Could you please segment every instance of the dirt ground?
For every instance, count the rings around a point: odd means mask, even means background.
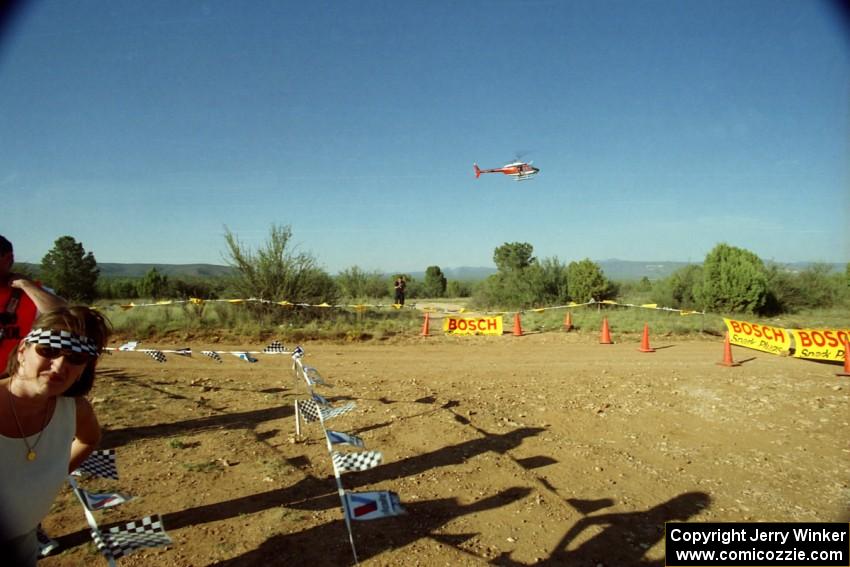
[[[739,368],[721,367],[722,339],[651,338],[655,353],[638,352],[639,337],[614,337],[615,345],[599,345],[596,334],[552,332],[515,337],[415,337],[350,344],[306,343],[306,360],[331,386],[317,389],[334,403],[356,400],[357,410],[328,422],[331,428],[363,437],[367,449],[383,452],[384,465],[341,477],[348,491],[390,490],[398,493],[408,515],[353,524],[355,546],[362,565],[664,565],[664,521],[847,521],[850,504],[850,379],[835,377],[838,367],[731,347]],[[294,380],[289,356],[258,355],[254,365],[225,354],[221,365],[199,354],[202,349],[260,349],[265,345],[157,344],[161,348],[193,347],[192,359],[173,355],[162,365],[141,353],[118,353],[104,358],[92,398],[105,431],[103,448],[117,448],[120,481],[83,480],[89,490],[121,490],[138,498],[98,516],[103,525],[159,513],[175,545],[138,552],[118,562],[128,566],[349,565],[354,564],[326,445],[317,424],[305,424],[302,439],[296,439],[292,399],[304,398],[305,384]],[[69,491],[63,491],[44,525],[65,550],[41,562],[44,567],[106,564],[91,545],[81,508]]]

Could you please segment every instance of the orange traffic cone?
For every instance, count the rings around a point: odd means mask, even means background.
[[[424,315],[424,321],[421,333],[421,336],[428,336],[429,334],[429,314],[427,311]]]
[[[648,353],[655,352],[655,349],[650,347],[649,338],[649,331],[648,324],[645,324],[642,337],[641,344],[639,351]]]
[[[564,331],[568,332],[572,330],[573,326],[572,322],[571,313],[570,311],[567,311],[564,322]]]
[[[522,336],[523,334],[521,323],[521,317],[519,312],[517,312],[514,319],[513,334],[515,336]]]
[[[844,367],[843,371],[836,374],[838,376],[850,376],[850,341],[845,341],[844,346]]]
[[[734,362],[732,357],[731,350],[731,345],[729,335],[728,331],[725,336],[724,349],[724,356],[722,361],[716,364],[729,367],[740,366],[740,363]]]
[[[610,334],[609,326],[608,321],[606,316],[603,320],[600,340],[600,344],[613,344]]]

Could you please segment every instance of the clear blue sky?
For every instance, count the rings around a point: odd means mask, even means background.
[[[300,250],[311,253],[331,273],[356,265],[367,270],[421,271],[427,267],[492,266],[493,249],[505,242],[530,242],[539,258],[700,261],[722,241],[775,261],[850,262],[850,37],[846,19],[834,4],[818,1],[420,1],[360,2],[47,0],[28,3],[3,27],[0,42],[0,193],[5,211],[0,232],[15,243],[17,260],[39,262],[58,236],[72,235],[101,262],[223,263],[225,225],[250,247],[262,244],[272,223],[291,225]],[[535,180],[517,183],[502,175],[473,176],[472,163],[497,168],[522,152],[542,170]]]

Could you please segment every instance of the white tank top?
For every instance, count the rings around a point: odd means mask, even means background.
[[[38,457],[33,461],[27,461],[27,447],[22,439],[0,436],[0,524],[8,530],[7,537],[13,537],[23,535],[34,529],[47,514],[68,473],[71,444],[75,436],[76,422],[76,403],[74,398],[58,396],[56,408],[37,445],[34,449]],[[38,438],[38,433],[26,438],[31,447]]]

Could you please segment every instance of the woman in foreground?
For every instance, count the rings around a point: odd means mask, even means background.
[[[42,314],[33,325],[33,329],[10,355],[6,372],[0,375],[0,547],[0,555],[14,559],[11,565],[36,565],[38,550],[35,528],[48,512],[67,475],[81,464],[95,448],[100,438],[100,428],[91,404],[84,397],[93,387],[98,356],[107,342],[110,331],[107,321],[98,313],[86,307],[68,307]]]

